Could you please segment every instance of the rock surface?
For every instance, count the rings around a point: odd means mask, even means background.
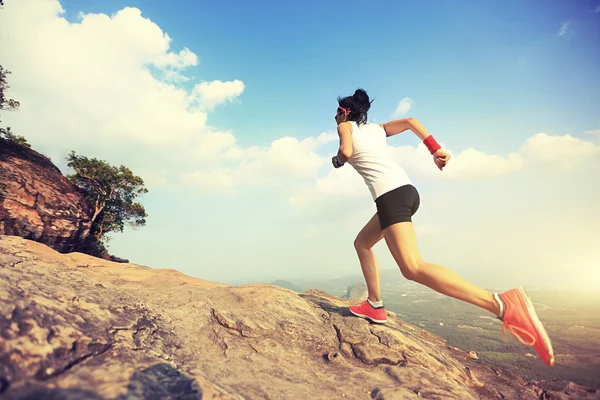
[[[74,251],[82,244],[89,234],[91,223],[85,200],[74,185],[69,182],[49,159],[39,153],[4,139],[0,138],[0,184],[4,186],[3,194],[4,200],[0,202],[0,234],[19,236],[43,243],[62,253]]]
[[[60,254],[39,243],[12,236],[0,236],[0,397],[8,399],[232,399],[463,399],[533,399],[599,398],[599,393],[567,382],[529,383],[508,371],[499,371],[467,357],[467,353],[450,347],[439,337],[406,323],[390,312],[386,326],[375,325],[350,315],[346,308],[352,303],[315,290],[299,293],[270,285],[229,286],[189,277],[173,270],[162,270],[129,264],[120,264],[76,253]]]

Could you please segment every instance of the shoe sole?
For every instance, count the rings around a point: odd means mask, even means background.
[[[369,316],[354,312],[355,311],[350,310],[351,313],[356,316],[364,318],[376,323],[383,324],[387,322],[387,318],[386,320],[378,320],[373,318]]]
[[[531,300],[522,287],[519,287],[518,289],[525,302],[525,305],[529,315],[536,329],[542,338],[548,350],[550,357],[550,366],[554,366],[554,355],[552,345],[549,337],[544,327],[539,319]]]

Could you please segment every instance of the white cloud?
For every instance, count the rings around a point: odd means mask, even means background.
[[[405,98],[401,99],[393,115],[395,116],[399,116],[406,115],[410,109],[411,109],[414,104],[414,101],[409,97],[403,97]]]
[[[453,158],[444,170],[450,178],[462,178],[469,179],[493,177],[516,171],[522,168],[523,164],[523,159],[519,154],[513,153],[509,154],[505,157],[497,155],[490,155],[474,149],[470,148],[461,152]]]
[[[489,178],[519,171],[527,164],[535,164],[551,162],[559,168],[570,168],[575,164],[600,153],[600,145],[568,135],[559,135],[551,136],[544,133],[539,133],[527,139],[521,148],[504,156],[485,153],[470,147],[456,154],[447,149],[451,156],[449,163],[441,173],[432,161],[432,157],[422,142],[416,147],[409,146],[389,147],[396,161],[412,175],[416,175],[444,179],[476,179]],[[441,147],[445,148],[443,142]]]
[[[186,173],[181,176],[182,182],[188,185],[200,188],[207,193],[220,195],[224,194],[229,195],[237,194],[236,188],[238,181],[234,170],[223,168],[224,169],[209,171],[195,171],[190,173]]]
[[[313,176],[326,160],[314,152],[315,148],[311,140],[298,141],[298,139],[291,137],[285,137],[272,142],[264,157],[265,167],[270,170],[274,169],[288,174],[293,177],[304,178]],[[255,167],[261,169],[263,161],[259,159],[247,164],[248,168]],[[259,173],[267,173],[267,171],[255,171]]]
[[[310,203],[318,199],[330,197],[337,198],[343,197],[356,198],[366,197],[369,195],[363,180],[349,165],[337,169],[331,168],[325,177],[316,179],[313,187],[303,188],[290,197],[290,204],[295,207],[299,207]]]
[[[559,136],[551,136],[544,133],[538,133],[535,136],[528,138],[525,144],[519,151],[529,160],[546,164],[552,164],[561,169],[571,169],[577,164],[588,158],[595,156],[600,155],[600,146],[588,141],[576,138],[569,135]]]
[[[336,169],[331,168],[325,176],[316,180],[311,185],[307,184],[301,187],[296,186],[289,192],[288,203],[299,219],[316,227],[322,227],[333,224],[346,235],[353,233],[344,231],[347,223],[351,226],[363,223],[376,212],[375,205],[361,177],[348,166],[343,167]]]
[[[157,67],[166,69],[170,68],[177,69],[182,69],[186,68],[190,66],[194,66],[198,64],[198,60],[197,55],[192,52],[187,48],[183,48],[178,54],[172,53],[167,53],[162,60],[155,63]],[[138,12],[138,16],[141,16]]]
[[[227,102],[231,102],[236,98],[241,95],[245,88],[244,82],[238,80],[227,82],[220,81],[207,82],[203,82],[195,86],[190,97],[195,101],[198,101],[209,108],[213,108],[217,105]]]
[[[151,190],[155,188],[163,187],[167,181],[168,171],[164,168],[156,169],[140,168],[142,169],[137,169],[133,172],[144,180],[145,187]]]
[[[198,59],[195,53],[191,52],[188,48],[183,48],[178,54],[172,53],[167,54],[164,60],[155,63],[155,66],[159,68],[163,73],[163,80],[167,82],[183,83],[189,81],[189,77],[185,75],[185,69],[189,67],[198,65]]]
[[[557,169],[570,169],[589,158],[600,155],[600,145],[566,135],[562,136],[550,136],[541,132],[527,139],[521,148],[504,156],[486,153],[472,148],[466,149],[455,155],[450,152],[452,156],[448,165],[441,172],[435,165],[426,147],[421,142],[417,147],[409,146],[389,147],[390,152],[398,164],[404,168],[412,180],[458,180],[467,182],[473,180],[486,180],[504,175],[519,173],[529,165],[530,167],[541,166],[546,167],[549,162]],[[338,199],[346,197],[355,198],[361,197],[366,198],[369,192],[363,180],[351,166],[347,165],[337,170],[331,170],[325,177],[316,179],[311,186],[301,188],[289,197],[290,205],[296,209],[305,208],[335,207],[335,203],[322,200],[329,195]]]
[[[167,184],[167,171],[174,176],[185,176],[188,182],[199,182],[215,189],[235,186],[240,180],[220,163],[227,151],[236,148],[233,132],[220,131],[207,125],[208,115],[203,109],[233,100],[243,92],[245,85],[241,80],[202,82],[187,90],[177,84],[190,80],[190,69],[198,64],[198,56],[190,48],[172,49],[170,36],[136,8],[126,7],[111,15],[80,13],[76,22],[69,22],[64,17],[64,10],[58,0],[21,0],[8,2],[0,14],[0,35],[3,39],[0,54],[3,66],[14,73],[10,76],[11,96],[22,103],[19,112],[3,114],[3,122],[11,126],[14,131],[25,136],[36,150],[53,155],[59,164],[71,149],[91,157],[98,157],[114,164],[124,164],[144,178],[148,187],[159,187]],[[210,164],[215,171],[193,172]],[[251,154],[251,150],[239,149],[244,153]]]
[[[195,182],[197,189],[225,187],[231,187],[276,184],[295,184],[297,181],[314,177],[322,166],[327,162],[327,158],[317,154],[316,150],[321,146],[330,142],[332,137],[330,133],[325,133],[315,137],[309,137],[302,140],[292,137],[283,137],[275,140],[266,148],[254,146],[245,149],[235,145],[233,137],[221,134],[221,140],[209,140],[214,146],[206,151],[212,154],[221,151],[220,163],[233,163],[235,167],[216,167],[212,170],[197,171],[192,174],[184,174],[183,178],[189,182]],[[215,185],[216,180],[225,184]],[[190,180],[190,176],[194,176],[194,180]]]
[[[338,140],[338,137],[337,132],[325,132],[321,134],[315,139],[315,148],[334,142]]]
[[[450,162],[443,172],[436,167],[431,155],[422,143],[416,147],[408,146],[388,147],[395,161],[404,168],[411,178],[444,179],[459,179],[463,180],[488,178],[515,171],[521,168],[523,164],[522,158],[517,154],[511,154],[506,157],[491,155],[472,149],[468,149],[451,158]],[[324,177],[315,179],[312,185],[300,188],[290,195],[289,202],[294,209],[310,214],[321,215],[322,211],[340,207],[350,208],[358,206],[361,201],[373,201],[363,178],[348,164],[338,169],[331,168]]]
[[[584,133],[590,135],[594,135],[600,137],[600,129],[597,129],[593,130],[588,130],[584,131]]]
[[[597,5],[599,6],[595,6],[597,7],[593,9],[592,12],[596,13],[600,13],[600,5]]]
[[[565,36],[569,31],[569,29],[572,23],[572,21],[567,21],[562,24],[559,30],[558,35],[560,37]]]
[[[200,161],[213,161],[223,157],[225,151],[235,144],[236,139],[232,133],[228,132],[219,132],[209,131],[197,136],[196,155]]]
[[[163,80],[166,82],[181,83],[186,82],[190,80],[190,78],[183,74],[179,72],[173,70],[165,69],[167,70],[163,70]]]
[[[170,50],[170,37],[153,22],[142,16],[138,8],[125,8],[110,16],[103,14],[80,14],[79,22],[67,22],[63,16],[64,11],[57,0],[23,0],[7,3],[0,15],[0,36],[4,38],[0,54],[4,66],[13,72],[11,79],[12,95],[21,101],[21,111],[5,116],[17,132],[24,132],[32,144],[51,147],[66,141],[76,148],[95,148],[129,140],[150,145],[162,145],[184,142],[205,129],[207,118],[205,113],[192,110],[194,105],[186,91],[154,77],[150,71],[151,67],[162,70],[168,78],[181,81],[183,71],[197,64],[197,56],[187,48],[174,52]]]
[[[431,155],[424,144],[420,143],[417,147],[408,146],[390,147],[390,150],[396,161],[411,175],[434,177],[440,179],[478,179],[491,177],[500,175],[518,170],[522,167],[523,161],[520,155],[516,154],[510,154],[505,157],[494,155],[490,155],[472,148],[467,149],[462,151],[456,155],[448,150],[451,155],[450,163],[441,172],[434,163]],[[441,144],[444,149],[443,143]]]

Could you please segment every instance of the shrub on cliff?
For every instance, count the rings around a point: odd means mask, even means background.
[[[147,216],[144,206],[136,201],[137,196],[148,192],[141,177],[134,175],[130,169],[122,165],[118,167],[113,166],[104,161],[79,155],[72,151],[67,158],[69,167],[73,169],[76,173],[66,175],[68,179],[83,191],[93,213],[91,217],[92,225],[90,235],[90,242],[99,245],[109,232],[122,232],[125,225],[133,227],[145,225]]]
[[[0,65],[0,111],[10,111],[18,108],[20,104],[17,100],[6,98],[5,92],[9,87],[7,81],[7,77],[11,72],[4,69],[2,65]],[[14,142],[18,144],[29,148],[31,147],[25,138],[21,136],[16,135],[11,132],[11,128],[9,127],[6,128],[0,127],[0,136],[6,139]]]

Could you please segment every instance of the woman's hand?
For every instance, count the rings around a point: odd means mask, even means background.
[[[441,149],[438,149],[433,155],[433,160],[437,167],[441,170],[445,167],[451,157],[450,154],[445,151]]]
[[[332,159],[332,163],[334,167],[334,168],[338,168],[342,166],[343,164],[340,163],[337,156],[334,156]]]

